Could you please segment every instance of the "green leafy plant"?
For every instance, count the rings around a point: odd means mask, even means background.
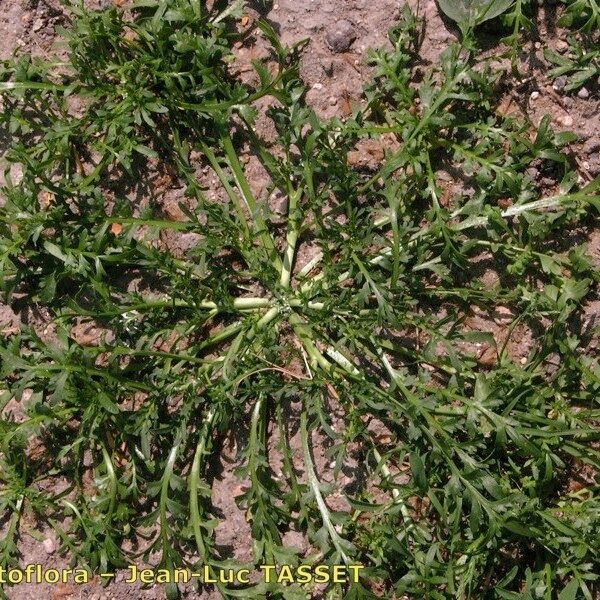
[[[559,24],[568,27],[578,26],[583,31],[590,33],[597,32],[600,27],[600,5],[594,0],[566,0],[566,9],[559,21]]]
[[[548,49],[544,50],[544,56],[554,67],[547,73],[552,80],[565,75],[568,78],[565,87],[565,91],[576,91],[588,83],[595,84],[597,79],[600,75],[600,49],[590,49],[586,50],[584,46],[574,38],[570,36],[569,41],[569,51],[565,54],[561,54]]]
[[[301,47],[285,48],[265,22],[252,31],[269,46],[269,59],[254,62],[251,79],[242,79],[232,48],[249,34],[238,29],[239,6],[178,0],[143,0],[128,20],[115,8],[94,12],[72,3],[67,64],[21,57],[1,63],[2,125],[10,138],[0,219],[0,267],[4,300],[18,311],[24,300],[47,316],[42,324],[23,324],[19,333],[1,339],[2,409],[15,402],[24,409],[22,419],[3,411],[0,447],[0,506],[9,522],[0,548],[2,564],[16,560],[25,510],[52,525],[69,559],[98,571],[158,555],[161,567],[233,564],[227,548],[218,547],[215,532],[223,523],[210,488],[233,433],[237,441],[236,474],[244,484],[236,498],[249,523],[254,564],[360,563],[366,566],[360,584],[330,584],[326,597],[513,598],[592,597],[597,578],[599,369],[589,349],[594,332],[583,329],[585,302],[596,294],[600,273],[581,244],[561,244],[568,234],[597,224],[600,180],[582,184],[562,148],[575,137],[553,132],[547,117],[536,128],[501,114],[496,108],[499,74],[475,52],[453,43],[424,74],[418,61],[419,21],[408,8],[390,32],[391,49],[372,52],[373,80],[365,89],[365,102],[346,119],[320,120],[306,104],[296,58]],[[222,597],[312,598],[320,592],[311,585],[259,584],[242,588],[218,585]],[[168,190],[180,189],[177,218],[168,217],[159,183],[166,180]],[[311,548],[306,556],[284,543],[286,531],[301,531]],[[527,174],[533,164],[550,172],[556,185],[550,193]],[[264,194],[253,189],[250,172],[259,165],[269,179]],[[268,198],[275,191],[286,199],[285,215],[270,209]],[[172,250],[169,232],[192,239],[186,251]],[[377,148],[377,164],[357,162],[365,145]],[[595,474],[576,490],[568,478],[587,469]],[[262,138],[258,114],[274,128],[274,141]],[[90,340],[80,335],[82,325],[100,332]],[[347,509],[334,509],[333,493],[344,498]],[[141,555],[129,549],[141,538],[147,542]],[[354,472],[350,484],[342,488],[339,474]]]
[[[439,6],[448,17],[458,23],[461,29],[470,29],[486,21],[497,17],[508,10],[512,5],[515,0],[438,0]]]

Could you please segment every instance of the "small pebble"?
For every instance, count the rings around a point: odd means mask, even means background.
[[[331,106],[335,106],[336,105],[338,101],[336,97],[333,96],[329,98],[329,103]]]
[[[326,37],[326,42],[328,46],[333,52],[340,53],[345,52],[350,49],[351,45],[355,41],[357,36],[353,24],[347,20],[341,19],[333,26],[329,28]]]
[[[534,45],[535,49],[540,49],[541,47],[541,43],[536,41]]]
[[[563,53],[568,50],[569,46],[567,42],[564,40],[558,40],[556,44],[556,51],[560,53]]]
[[[50,538],[45,538],[42,543],[44,550],[47,554],[51,554],[54,552],[55,548],[54,541]]]
[[[574,122],[573,118],[569,115],[564,115],[560,120],[560,124],[566,127],[570,127],[573,126]]]
[[[288,208],[288,199],[287,195],[280,190],[275,190],[270,197],[270,204],[274,213],[281,215],[287,214]]]
[[[586,99],[589,98],[589,91],[584,87],[583,87],[578,91],[577,96],[582,99]]]
[[[320,90],[324,87],[323,86],[322,84],[317,82],[313,84],[312,88],[316,90]]]
[[[43,28],[44,24],[43,20],[40,18],[39,18],[35,20],[32,26],[32,29],[34,32],[39,30]]]
[[[520,360],[520,362],[523,366],[524,365],[527,363],[527,359],[526,357],[522,357]]]
[[[560,91],[564,90],[565,87],[567,82],[567,77],[563,75],[556,78],[553,84],[553,89],[556,91]]]
[[[530,95],[530,99],[533,100],[535,100],[539,98],[540,94],[538,91],[533,91]]]
[[[539,170],[534,167],[530,167],[526,169],[526,173],[529,178],[533,181],[536,181],[539,175]]]

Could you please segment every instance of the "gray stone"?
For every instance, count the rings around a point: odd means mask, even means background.
[[[277,188],[271,195],[269,199],[269,205],[272,211],[277,215],[283,215],[287,214],[288,208],[288,199],[287,195],[283,192]]]
[[[347,20],[343,19],[328,28],[326,35],[326,42],[328,46],[333,52],[340,53],[348,51],[357,37],[353,24]]]
[[[565,88],[567,81],[567,77],[563,75],[557,77],[554,82],[553,85],[553,89],[557,91],[561,91]]]
[[[582,99],[586,99],[589,98],[589,91],[584,87],[583,87],[578,91],[577,96]]]
[[[536,181],[539,175],[539,170],[534,167],[528,167],[525,171],[527,175],[532,181]]]

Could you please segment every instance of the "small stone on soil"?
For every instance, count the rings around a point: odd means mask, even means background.
[[[558,77],[557,77],[552,86],[555,91],[560,91],[564,90],[565,87],[567,82],[567,77],[563,75]]]
[[[329,29],[326,35],[326,42],[329,48],[334,52],[339,53],[346,52],[351,46],[356,39],[357,36],[355,32],[354,27],[349,21],[342,19],[330,28]]]
[[[51,554],[54,552],[55,548],[54,541],[50,538],[45,538],[42,543],[44,550],[47,554]]]
[[[539,170],[534,167],[530,167],[525,170],[528,177],[533,181],[537,180],[537,179],[539,175]]]
[[[563,115],[565,116],[561,117],[559,121],[561,125],[566,126],[564,127],[569,127],[573,126],[574,122],[573,118],[569,115]]]
[[[577,96],[582,99],[586,99],[589,98],[589,91],[584,87],[583,87],[578,91]]]
[[[288,196],[278,189],[271,194],[270,203],[273,212],[279,215],[283,215],[287,214],[288,208]]]

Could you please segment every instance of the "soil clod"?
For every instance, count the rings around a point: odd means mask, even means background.
[[[336,53],[342,53],[348,51],[357,37],[354,26],[350,21],[343,19],[335,24],[326,34],[326,43],[331,50]]]

